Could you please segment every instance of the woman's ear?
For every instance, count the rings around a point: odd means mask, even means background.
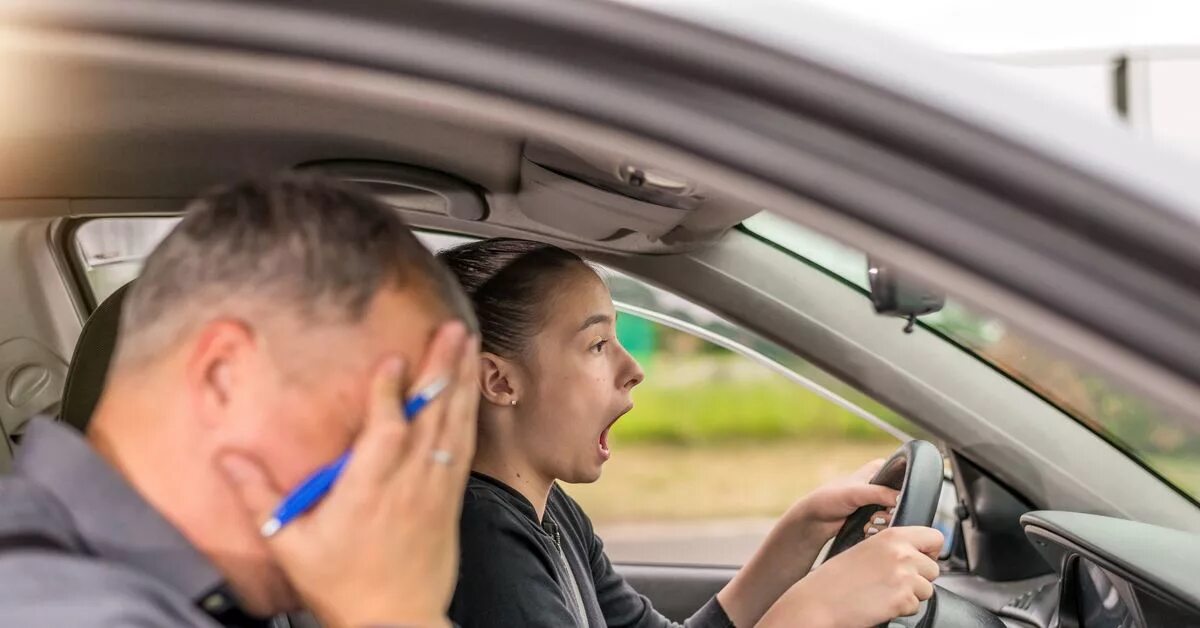
[[[495,354],[486,351],[480,353],[480,360],[479,381],[481,394],[484,400],[495,405],[504,406],[513,406],[517,404],[518,396],[515,368],[511,362]]]

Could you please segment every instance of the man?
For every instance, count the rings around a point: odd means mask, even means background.
[[[116,352],[86,438],[43,418],[29,425],[12,477],[0,478],[0,626],[215,626],[309,607],[326,626],[442,626],[457,570],[457,521],[475,434],[477,343],[464,321],[472,321],[458,288],[392,211],[364,193],[319,179],[285,175],[226,188],[193,202],[178,226],[150,256],[124,307]],[[286,492],[349,449],[353,456],[333,489],[315,509],[266,540],[259,529]],[[450,378],[448,389],[409,423],[401,417],[401,398],[440,377]]]

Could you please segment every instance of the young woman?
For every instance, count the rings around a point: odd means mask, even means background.
[[[521,240],[494,239],[453,248],[438,255],[460,279],[478,314],[482,339],[478,441],[461,520],[462,560],[450,617],[462,627],[656,627],[672,625],[614,571],[585,512],[556,484],[596,482],[611,453],[608,431],[632,406],[631,392],[645,377],[637,362],[620,346],[615,334],[616,314],[606,284],[579,256],[553,246]],[[866,483],[879,465],[877,461],[845,481],[825,486],[797,502],[779,521],[758,551],[725,588],[684,623],[687,627],[785,626],[865,628],[916,611],[920,600],[930,598],[938,567],[933,558],[942,545],[941,534],[928,528],[886,529],[809,573],[822,546],[857,508],[869,504],[894,505],[896,492]]]

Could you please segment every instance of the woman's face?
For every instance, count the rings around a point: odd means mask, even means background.
[[[608,288],[590,268],[582,267],[557,277],[544,306],[544,324],[530,344],[517,416],[518,442],[528,445],[531,461],[540,472],[556,479],[571,483],[593,482],[599,478],[602,466],[610,457],[609,431],[615,422],[633,407],[631,390],[645,378],[641,367],[616,339],[616,315]]]

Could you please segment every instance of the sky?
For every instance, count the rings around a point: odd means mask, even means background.
[[[1117,115],[1113,106],[1112,60],[1121,53],[1136,59],[1131,71],[1130,129],[1174,151],[1200,158],[1200,73],[1200,0],[753,0],[617,0],[678,15],[696,14],[712,20],[741,11],[772,12],[778,34],[787,30],[780,22],[803,14],[790,11],[805,3],[928,47],[977,59],[1054,99],[1115,121]]]
[[[959,52],[987,54],[1030,51],[1127,47],[1191,46],[1200,45],[1200,2],[1185,0],[859,0],[808,0],[813,3],[936,47]]]
[[[973,54],[994,54],[1054,50],[1087,50],[1134,47],[1200,46],[1200,2],[1189,0],[793,0],[809,3],[944,50]],[[737,0],[622,0],[635,4],[671,6],[677,9],[713,1],[727,2]]]

